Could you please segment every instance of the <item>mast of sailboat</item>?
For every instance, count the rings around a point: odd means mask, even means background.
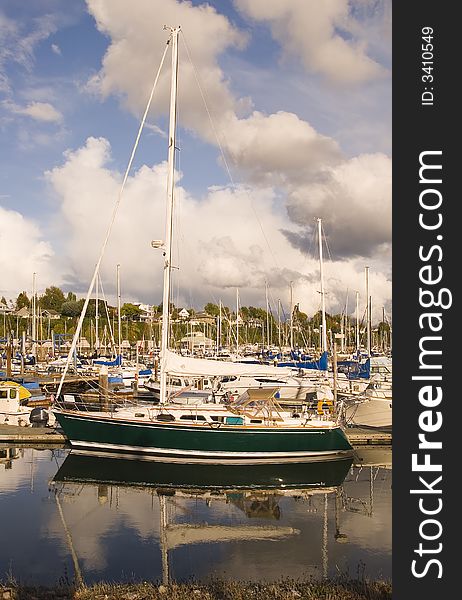
[[[117,296],[118,318],[118,355],[122,356],[121,343],[121,303],[120,280],[120,264],[117,264]]]
[[[32,294],[32,326],[31,333],[32,341],[31,350],[31,354],[35,357],[37,356],[36,349],[36,322],[37,318],[36,295],[36,274],[34,271],[33,275]]]
[[[269,310],[268,289],[268,284],[266,280],[265,283],[265,289],[266,309],[266,320],[267,340],[267,348],[269,351],[270,345],[270,331]]]
[[[279,298],[278,300],[278,342],[279,352],[281,352],[281,302]]]
[[[100,344],[99,339],[99,300],[98,293],[99,275],[99,271],[98,274],[96,281],[96,293],[95,316],[95,347],[96,353],[98,356],[99,352],[99,348]]]
[[[370,314],[369,290],[369,268],[367,265],[365,268],[365,275],[366,297],[366,332],[367,356],[370,356],[371,352],[371,336],[370,338],[371,333],[370,320],[371,319]]]
[[[356,291],[356,352],[359,358],[360,344],[360,332],[359,311],[359,293],[360,292]]]
[[[239,291],[237,287],[236,290],[236,356],[239,356]]]
[[[291,280],[290,285],[290,347],[292,351],[294,349],[293,328],[293,283]]]
[[[167,374],[165,368],[165,361],[169,343],[170,299],[170,286],[172,255],[173,203],[174,205],[174,167],[176,132],[177,102],[178,62],[178,38],[180,27],[174,28],[164,27],[170,30],[171,34],[171,49],[172,53],[171,72],[171,83],[170,106],[168,159],[167,194],[166,228],[164,255],[163,309],[162,314],[161,349],[160,388],[160,402],[165,404],[166,398],[166,391]]]
[[[327,337],[326,326],[325,303],[324,281],[323,272],[323,265],[322,242],[322,222],[321,218],[317,218],[318,227],[319,249],[320,275],[321,295],[321,303],[322,325],[322,337],[321,352],[327,351]]]

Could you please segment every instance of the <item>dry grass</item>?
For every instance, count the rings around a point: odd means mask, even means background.
[[[310,579],[284,579],[271,583],[259,583],[238,581],[212,580],[206,583],[202,582],[172,583],[166,586],[158,583],[120,584],[100,583],[87,587],[75,588],[71,586],[59,586],[55,588],[27,587],[14,584],[7,587],[0,586],[0,600],[50,600],[54,599],[67,600],[392,600],[392,587],[389,581],[370,581],[363,579],[351,579],[344,576],[336,580],[318,581]]]

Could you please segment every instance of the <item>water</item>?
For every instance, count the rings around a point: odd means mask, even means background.
[[[365,573],[370,578],[391,578],[391,449],[365,448],[352,462],[316,464],[256,471],[245,467],[233,468],[162,465],[117,459],[97,459],[75,455],[66,449],[0,449],[0,580],[12,576],[21,583],[51,585],[80,579],[88,585],[102,580],[115,582],[205,579],[212,576],[228,579],[271,581],[282,577],[331,576],[348,571],[352,575]]]

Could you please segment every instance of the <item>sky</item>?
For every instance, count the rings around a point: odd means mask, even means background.
[[[150,242],[165,239],[168,121],[171,56],[167,54],[123,193],[120,188],[169,35],[163,25],[181,27],[173,252],[173,303],[200,309],[208,302],[250,306],[266,306],[266,289],[273,313],[279,300],[287,314],[291,297],[310,317],[321,307],[317,219],[321,219],[326,311],[355,314],[358,291],[361,314],[366,306],[365,270],[368,266],[373,322],[391,313],[391,0],[219,0],[206,2],[170,0],[36,0],[32,3],[2,0],[0,16],[0,296],[13,301],[22,290],[31,295],[34,272],[38,294],[52,284],[83,297],[87,292],[116,203],[121,200],[101,266],[99,295],[116,302],[118,263],[122,302],[160,303],[162,299],[163,256]]]

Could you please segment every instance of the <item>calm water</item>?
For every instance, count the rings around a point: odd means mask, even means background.
[[[103,580],[118,581],[205,579],[210,576],[248,580],[273,580],[286,576],[296,577],[310,575],[321,577],[347,571],[354,575],[364,568],[366,576],[391,578],[391,449],[367,448],[352,462],[329,463],[256,471],[243,466],[238,469],[153,464],[116,459],[96,459],[71,453],[66,449],[29,449],[2,448],[0,454],[0,581],[10,574],[25,584],[52,584],[81,578],[87,584]]]

